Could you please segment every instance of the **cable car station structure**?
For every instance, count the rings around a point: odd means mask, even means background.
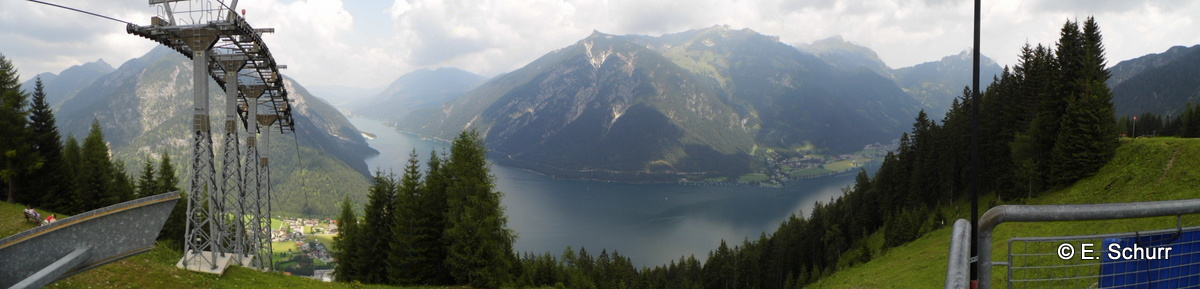
[[[230,264],[266,270],[271,269],[271,250],[269,162],[265,154],[271,129],[279,129],[282,133],[295,132],[287,91],[279,70],[287,67],[277,64],[261,37],[261,33],[272,33],[273,29],[254,29],[236,11],[237,1],[187,0],[148,0],[159,11],[146,26],[127,24],[127,33],[149,39],[171,48],[193,60],[194,109],[192,127],[192,155],[183,258],[176,265],[188,270],[221,274]],[[211,114],[209,102],[209,77],[224,90],[224,97],[220,163],[215,163]]]

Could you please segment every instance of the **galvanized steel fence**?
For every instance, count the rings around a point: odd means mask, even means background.
[[[1200,288],[1200,251],[1195,250],[1200,244],[1200,239],[1195,239],[1195,233],[1200,232],[1200,227],[1190,227],[1143,232],[1053,237],[1010,238],[1008,244],[1007,288]]]
[[[979,219],[978,232],[978,288],[984,289],[991,288],[991,275],[993,266],[1006,266],[1006,285],[1010,288],[1200,288],[1200,227],[1176,228],[1163,230],[1097,235],[1025,238],[1011,238],[1008,243],[1008,260],[993,262],[992,257],[992,236],[994,228],[1003,222],[1033,222],[1107,220],[1182,215],[1200,213],[1200,199],[1108,204],[1060,205],[1005,205],[992,208]],[[974,263],[961,253],[969,246],[970,225],[960,226],[966,220],[958,220],[952,233],[945,288],[971,288],[967,274]]]

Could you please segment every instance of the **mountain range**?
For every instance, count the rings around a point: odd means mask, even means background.
[[[521,68],[489,79],[455,68],[423,69],[404,75],[385,88],[354,90],[336,86],[320,87],[322,93],[341,96],[338,104],[360,115],[395,121],[400,129],[448,140],[463,129],[479,129],[498,162],[565,178],[593,178],[630,181],[663,181],[744,174],[759,169],[764,154],[838,154],[856,151],[868,144],[890,141],[909,129],[916,112],[923,109],[937,120],[969,81],[971,55],[966,52],[910,67],[892,69],[870,49],[835,37],[806,44],[788,45],[752,30],[716,26],[660,36],[593,34],[569,46],[551,52]],[[93,118],[99,121],[116,156],[132,168],[146,157],[168,153],[181,164],[190,156],[186,134],[191,91],[190,63],[182,56],[161,47],[114,68],[102,60],[68,68],[58,74],[40,73],[64,135],[84,136]],[[293,98],[297,121],[296,135],[279,135],[271,145],[277,186],[298,196],[362,193],[345,187],[365,188],[367,169],[363,159],[376,153],[335,107],[289,78],[286,82]],[[1113,65],[1109,82],[1119,116],[1147,111],[1172,115],[1183,103],[1200,101],[1200,46],[1179,47]],[[298,214],[332,214],[336,207],[306,200],[281,206],[282,211]],[[1001,68],[984,56],[981,78],[985,86]],[[213,83],[211,103],[221,103],[223,98]]]
[[[115,69],[101,58],[98,61],[72,66],[57,74],[47,72],[38,74],[35,78],[41,78],[47,94],[47,102],[53,107],[58,107],[70,96],[75,94],[90,84],[97,79],[114,71]],[[22,88],[27,92],[32,92],[34,86],[35,79],[31,79],[22,84]]]
[[[833,65],[845,70],[866,69],[892,80],[912,97],[918,100],[932,119],[939,120],[943,118],[954,98],[961,97],[964,87],[970,86],[972,71],[972,51],[965,50],[956,55],[949,55],[937,61],[921,63],[913,66],[894,69],[885,64],[874,51],[869,48],[845,41],[841,37],[835,36],[806,45],[797,43],[798,48],[813,54]],[[993,77],[1001,73],[1002,67],[986,56],[980,56],[980,87],[985,88],[993,81]]]
[[[738,175],[752,171],[756,157],[768,151],[798,153],[844,153],[860,150],[864,145],[890,141],[909,128],[915,114],[924,107],[889,78],[869,69],[844,69],[772,37],[747,29],[735,30],[723,25],[655,37],[636,35],[619,36],[596,32],[572,45],[553,51],[517,70],[496,77],[437,108],[416,109],[398,122],[401,129],[446,139],[466,128],[478,129],[502,162],[561,177],[633,180],[676,180],[682,176]]]
[[[1200,104],[1200,44],[1191,47],[1175,46],[1162,53],[1147,55],[1118,63],[1109,69],[1111,76],[1108,83],[1113,93],[1113,102],[1118,116],[1127,116],[1150,112],[1165,116],[1179,116],[1187,103]]]
[[[397,120],[402,119],[412,110],[436,108],[445,102],[456,100],[459,96],[487,80],[482,76],[455,68],[440,68],[438,69],[419,69],[401,76],[376,95],[357,99],[352,102],[341,106],[349,108],[356,114],[382,119]]]
[[[94,119],[99,122],[115,158],[124,162],[128,171],[136,171],[147,157],[158,158],[164,153],[170,154],[180,168],[182,183],[186,185],[191,155],[189,129],[191,123],[192,99],[191,61],[173,50],[160,46],[140,57],[130,60],[106,73],[77,73],[77,71],[102,72],[106,64],[101,61],[67,69],[46,83],[48,98],[64,100],[56,107],[57,122],[63,135],[85,136]],[[269,151],[272,163],[272,178],[276,191],[276,209],[278,213],[293,215],[328,216],[336,213],[336,205],[324,200],[340,199],[344,193],[354,194],[355,199],[362,199],[365,194],[367,170],[364,158],[377,153],[343,115],[327,102],[310,94],[303,86],[285,76],[285,83],[292,101],[295,133],[281,134],[277,128],[272,129]],[[210,102],[215,108],[224,103],[223,91],[214,82],[210,82]],[[219,163],[223,131],[214,131],[214,149]],[[214,109],[213,128],[222,128],[215,122],[224,119],[221,109]],[[309,199],[308,195],[338,194]]]
[[[311,85],[306,86],[308,91],[325,99],[337,107],[343,108],[371,98],[382,92],[386,88],[382,86],[367,88],[355,87],[340,85]]]

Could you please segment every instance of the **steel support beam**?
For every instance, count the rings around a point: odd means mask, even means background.
[[[252,262],[244,266],[262,269],[268,268],[265,264],[269,264],[270,252],[264,250],[269,247],[270,237],[270,217],[262,200],[259,182],[260,166],[258,165],[260,154],[256,136],[259,131],[259,126],[257,120],[253,118],[247,122],[246,151],[247,155],[244,160],[243,167],[245,173],[243,187],[246,195],[241,200],[243,205],[246,209],[246,216],[249,220],[249,238],[245,239],[247,249],[246,254],[255,256]],[[263,94],[265,87],[261,85],[241,85],[240,89],[245,98],[247,116],[256,116],[258,109],[258,97]]]
[[[202,27],[181,32],[181,37],[185,45],[189,47],[193,53],[193,101],[194,105],[193,128],[193,144],[191,174],[191,182],[187,212],[187,221],[184,245],[184,264],[211,264],[209,269],[216,269],[216,255],[217,241],[213,234],[219,234],[221,229],[213,217],[220,211],[214,211],[210,205],[218,202],[219,189],[215,186],[215,169],[213,163],[213,150],[209,106],[208,83],[208,50],[216,41],[218,36],[215,30]],[[202,256],[204,251],[211,252],[210,256]]]
[[[222,166],[220,214],[223,230],[219,240],[221,247],[219,252],[232,254],[233,262],[243,263],[247,250],[245,246],[247,236],[245,223],[246,209],[241,200],[245,199],[244,182],[241,165],[237,103],[239,94],[238,87],[238,73],[245,65],[248,58],[244,55],[234,55],[225,54],[214,56],[224,73],[225,81],[224,133]]]
[[[270,215],[272,211],[269,158],[270,154],[270,147],[269,143],[270,137],[273,133],[269,128],[275,123],[276,115],[272,114],[266,114],[256,116],[257,123],[263,128],[261,136],[261,146],[262,150],[259,157],[258,165],[259,169],[258,176],[258,197],[260,202],[265,210],[263,214],[266,219],[267,234],[265,239],[262,240],[265,252],[267,257],[262,259],[267,266],[263,269],[273,269],[273,257],[271,253],[273,250],[273,244],[270,239],[273,228],[270,227]],[[269,105],[271,99],[265,99],[263,105]]]

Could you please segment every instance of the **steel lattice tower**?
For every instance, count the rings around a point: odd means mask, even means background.
[[[193,100],[194,104],[192,166],[183,257],[177,265],[189,270],[220,273],[232,262],[245,266],[263,269],[271,268],[270,216],[271,212],[268,158],[264,152],[272,125],[282,132],[294,131],[287,91],[278,71],[286,66],[276,64],[260,35],[274,29],[254,29],[234,12],[237,1],[203,0],[148,0],[160,12],[148,26],[127,25],[127,32],[150,39],[172,48],[193,60]],[[223,88],[225,100],[222,147],[221,176],[217,178],[212,136],[208,84],[210,78]],[[257,141],[258,134],[263,135],[261,144]],[[243,133],[245,137],[244,144],[239,141]]]
[[[222,184],[220,192],[220,211],[224,213],[217,219],[222,230],[221,238],[217,240],[222,248],[218,251],[231,254],[235,262],[245,264],[246,249],[245,244],[246,233],[244,220],[246,213],[245,207],[241,200],[245,199],[244,180],[242,176],[241,145],[239,141],[238,116],[237,106],[239,89],[238,84],[238,72],[244,67],[246,58],[244,54],[217,54],[218,63],[223,71],[226,83],[225,88],[226,98],[224,126],[225,130],[222,153]]]
[[[272,209],[269,164],[269,150],[261,152],[258,159],[257,168],[257,208],[260,212],[260,216],[267,217],[259,219],[261,230],[264,237],[257,239],[260,243],[259,247],[260,251],[259,255],[263,257],[259,260],[268,264],[268,268],[273,265],[271,230],[270,213]],[[263,127],[269,127],[276,122],[279,116],[273,115],[269,115],[257,114],[257,123]],[[270,130],[261,130],[261,148],[269,148]]]

